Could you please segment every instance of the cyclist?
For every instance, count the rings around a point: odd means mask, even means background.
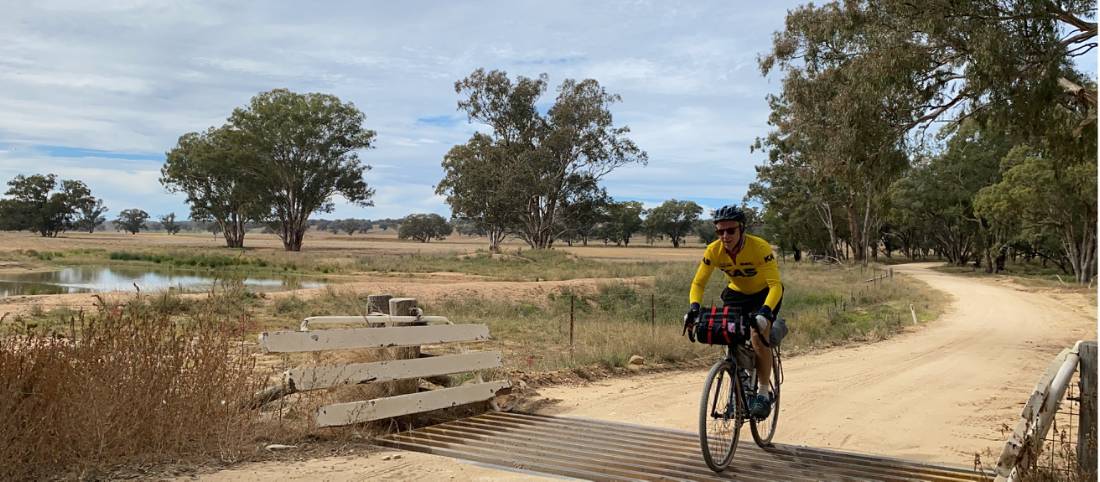
[[[767,418],[770,413],[773,399],[771,386],[772,354],[771,348],[765,344],[761,336],[769,336],[771,325],[781,307],[783,292],[777,263],[770,244],[760,237],[745,234],[746,215],[740,208],[730,205],[716,210],[713,217],[718,239],[708,245],[694,277],[690,291],[690,309],[685,318],[685,322],[693,322],[698,319],[705,288],[713,271],[716,267],[725,273],[729,283],[720,296],[725,306],[737,307],[744,313],[752,313],[757,326],[752,335],[751,342],[756,355],[757,378],[759,382],[758,394],[749,404],[750,415],[757,419]]]

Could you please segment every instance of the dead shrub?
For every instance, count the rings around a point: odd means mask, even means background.
[[[206,304],[219,302],[214,298],[189,311],[185,319],[174,320],[159,306],[138,300],[113,306],[101,303],[93,314],[73,316],[68,336],[32,331],[0,337],[0,448],[0,480],[55,478],[101,478],[120,465],[216,459],[229,462],[238,459],[246,450],[258,426],[258,416],[246,408],[259,383],[253,375],[253,358],[239,341],[242,334],[251,330],[246,315],[230,319]]]

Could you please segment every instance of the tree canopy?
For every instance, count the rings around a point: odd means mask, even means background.
[[[544,116],[535,106],[548,87],[548,77],[544,74],[535,79],[520,76],[513,82],[504,71],[478,69],[469,76],[455,83],[455,92],[463,96],[457,107],[466,113],[470,121],[487,125],[490,133],[475,133],[465,145],[455,146],[443,160],[444,176],[436,191],[446,196],[455,216],[475,221],[490,234],[490,249],[496,249],[506,233],[513,233],[535,248],[548,248],[573,225],[568,218],[586,211],[578,206],[570,206],[599,196],[598,182],[603,176],[624,165],[647,163],[647,155],[627,137],[629,127],[615,127],[609,106],[622,98],[608,92],[594,79],[576,80],[566,79],[558,87],[555,102]]]
[[[401,224],[398,230],[398,239],[414,239],[424,243],[430,242],[432,240],[443,240],[453,232],[453,227],[441,216],[437,214],[432,213],[428,214],[412,214],[406,217]]]
[[[680,201],[673,199],[667,201],[649,211],[645,220],[645,226],[651,233],[667,235],[674,247],[678,248],[686,236],[694,232],[704,208],[692,201]]]
[[[270,207],[265,216],[288,251],[300,251],[311,213],[333,211],[333,197],[339,195],[346,201],[362,206],[371,206],[374,190],[368,186],[362,176],[371,167],[360,162],[357,151],[371,147],[376,132],[363,128],[364,114],[352,104],[343,102],[333,95],[317,93],[298,94],[285,89],[276,89],[253,96],[248,106],[235,109],[229,118],[229,127],[239,138],[239,144],[248,151],[247,161],[240,165],[257,186],[258,203]]]
[[[147,228],[146,222],[150,217],[148,213],[143,210],[134,208],[121,211],[118,218],[114,221],[118,229],[128,232],[133,235]]]
[[[933,251],[958,264],[986,261],[986,269],[1011,246],[1044,256],[1088,279],[1095,275],[1095,252],[1082,245],[1096,230],[1069,229],[1054,217],[1024,216],[1021,204],[1009,210],[1008,194],[1043,205],[1043,188],[1024,182],[1023,172],[1063,189],[1066,213],[1092,227],[1097,213],[1078,202],[1080,192],[1095,192],[1095,175],[1087,170],[1096,163],[1096,83],[1074,67],[1074,59],[1096,47],[1095,0],[995,0],[987,2],[932,1],[928,2],[846,0],[791,9],[784,29],[775,35],[772,49],[759,59],[762,73],[782,72],[782,93],[769,98],[773,131],[754,146],[769,153],[746,197],[763,202],[764,229],[783,247],[806,248],[841,260],[851,254],[858,260],[899,249],[914,257]],[[1006,220],[1014,213],[1016,224]]]
[[[218,225],[228,247],[241,248],[244,244],[247,223],[264,220],[270,208],[263,203],[261,195],[263,188],[256,177],[249,174],[246,165],[258,162],[254,154],[242,141],[242,137],[227,126],[219,128],[211,128],[204,132],[192,132],[182,135],[174,148],[166,154],[166,163],[162,166],[160,182],[170,191],[185,193],[191,210],[190,218],[197,221],[212,221]]]
[[[7,183],[10,189],[5,193],[9,198],[0,200],[0,229],[23,230],[35,231],[44,237],[55,237],[62,232],[76,228],[80,220],[76,215],[86,211],[95,211],[97,206],[102,207],[102,203],[92,196],[91,192],[83,182],[78,180],[61,180],[59,185],[57,176],[53,174],[36,174],[31,176],[18,175]]]

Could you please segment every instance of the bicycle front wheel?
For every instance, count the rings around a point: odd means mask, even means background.
[[[780,409],[781,393],[781,366],[777,354],[773,352],[773,360],[771,374],[771,385],[773,392],[773,400],[771,414],[767,418],[760,420],[750,419],[750,427],[753,438],[757,445],[763,448],[770,447],[777,427]]]
[[[740,381],[734,374],[730,362],[723,360],[713,366],[707,376],[701,398],[699,416],[699,427],[700,443],[704,460],[714,472],[721,472],[728,467],[733,458],[746,413]]]

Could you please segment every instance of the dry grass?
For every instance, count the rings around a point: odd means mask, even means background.
[[[682,334],[681,318],[687,305],[687,290],[696,265],[692,263],[649,263],[647,267],[656,280],[652,286],[642,286],[610,280],[589,291],[563,291],[549,294],[545,300],[523,299],[504,300],[486,297],[449,298],[419,302],[428,313],[447,316],[456,323],[486,323],[495,339],[489,345],[504,352],[506,368],[535,372],[599,365],[610,368],[625,366],[632,355],[644,356],[650,363],[690,363],[715,356],[716,348],[689,342]],[[880,340],[913,326],[912,315],[915,311],[919,322],[936,318],[945,303],[928,285],[899,276],[876,283],[863,283],[872,275],[857,268],[793,263],[782,268],[786,290],[781,316],[787,319],[791,331],[784,343],[785,352],[795,353],[853,342]],[[353,298],[340,303],[338,291],[320,305],[307,300],[297,308],[300,314],[337,305],[352,306]],[[725,278],[715,274],[706,291],[706,303],[718,302]],[[573,343],[570,347],[569,319],[571,310],[574,318]]]
[[[16,480],[48,478],[99,478],[121,464],[151,464],[198,459],[232,461],[242,456],[258,429],[259,417],[245,407],[258,386],[253,373],[253,359],[238,340],[252,329],[246,317],[228,321],[213,310],[200,311],[176,323],[147,303],[135,302],[122,305],[100,305],[96,313],[73,315],[67,334],[32,329],[0,338],[0,433],[0,480]]]

